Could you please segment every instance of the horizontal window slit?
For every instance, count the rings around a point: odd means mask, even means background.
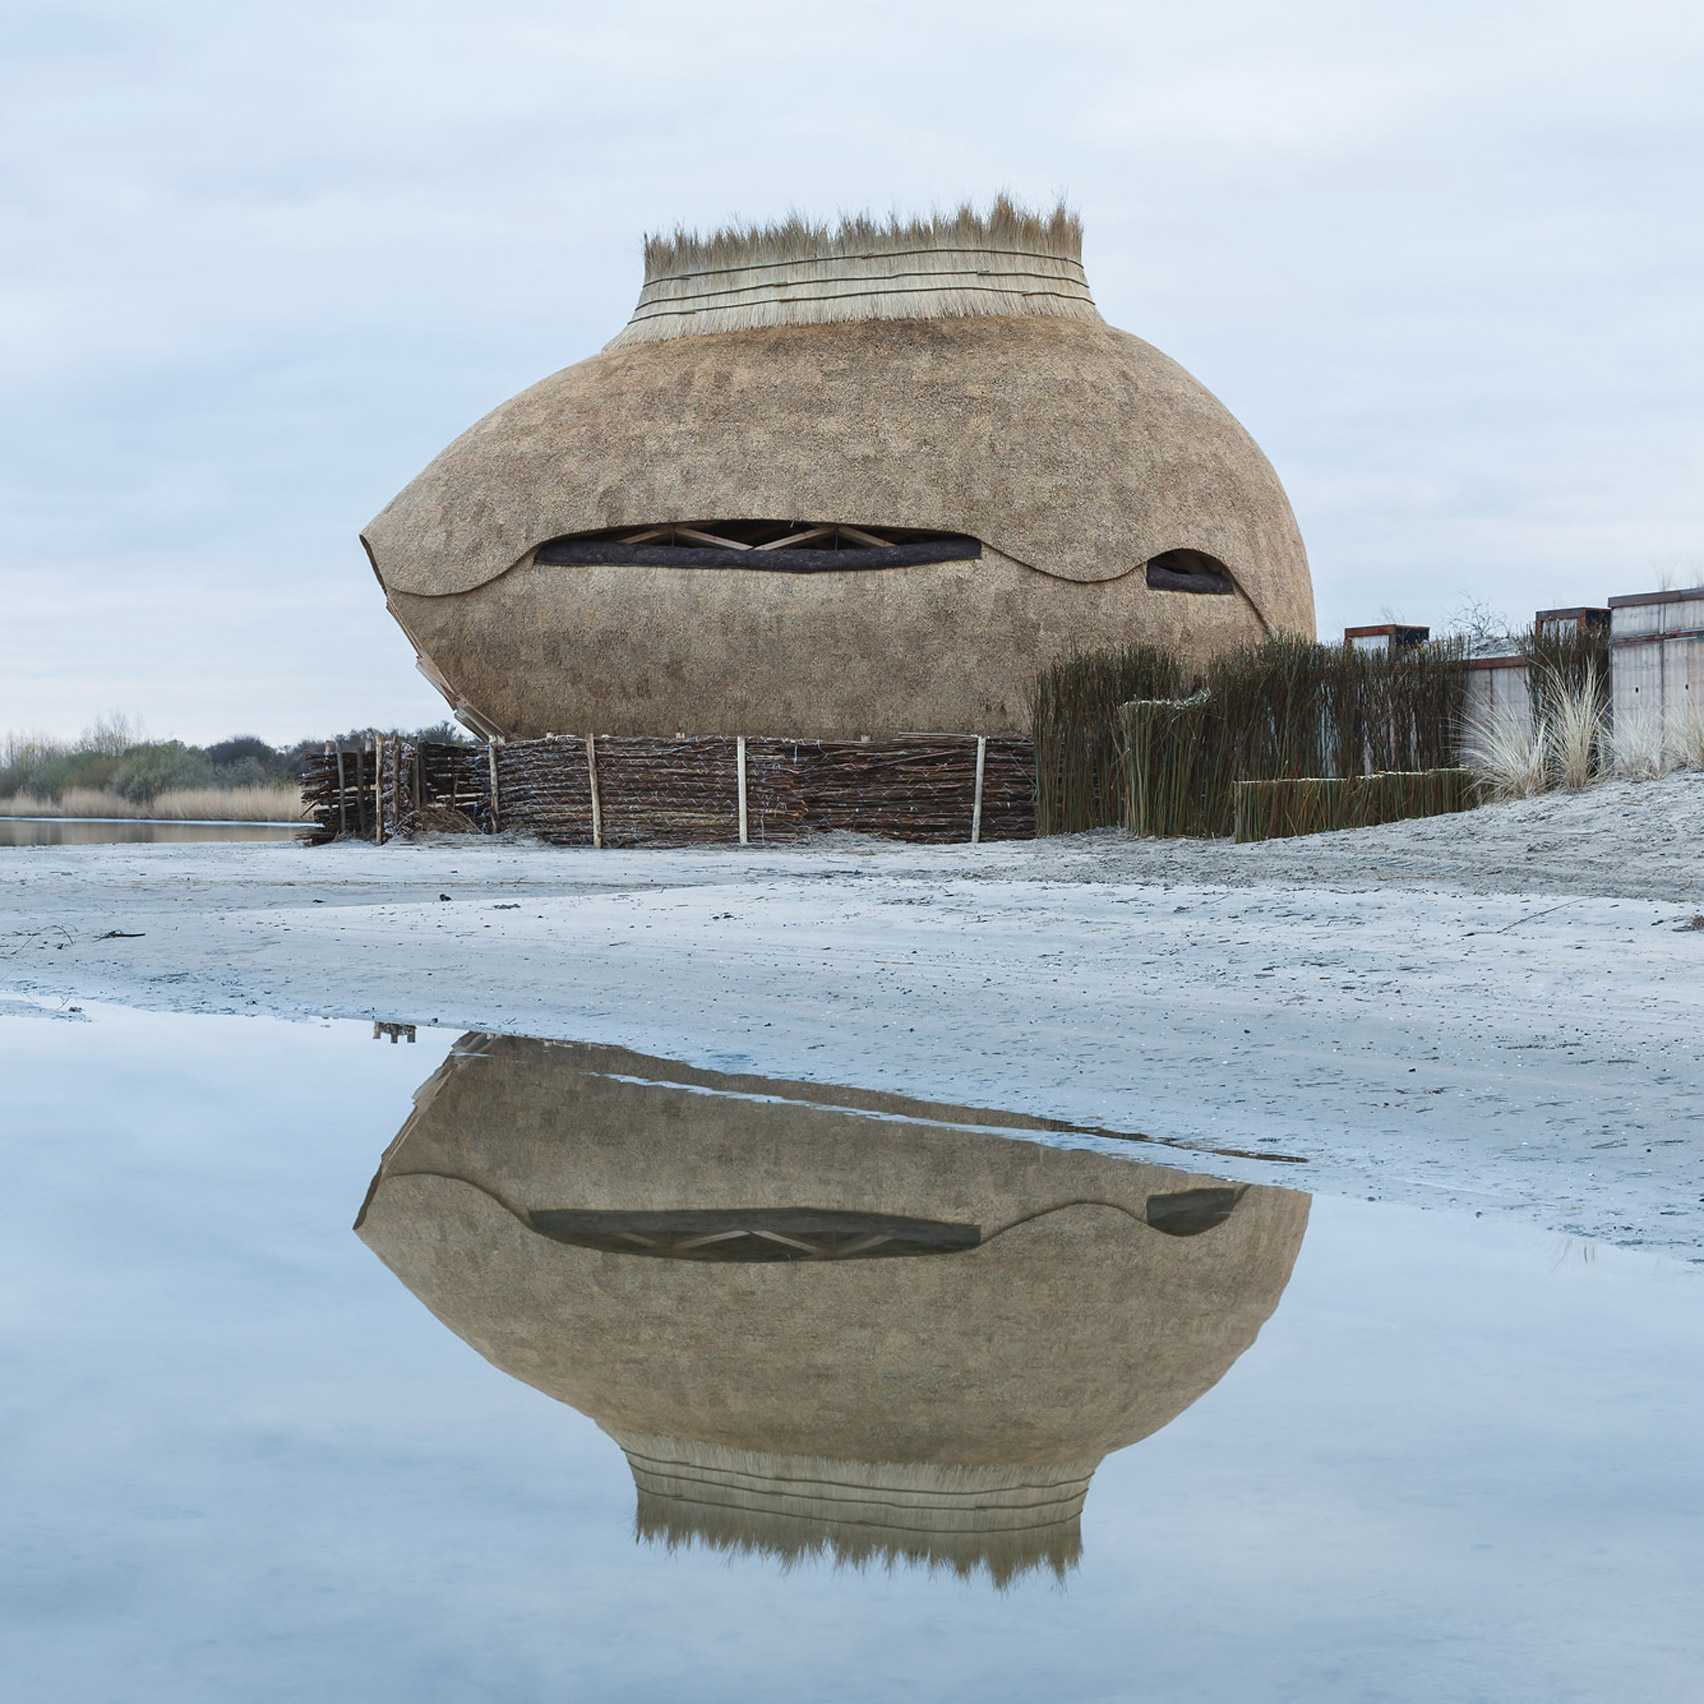
[[[696,520],[637,524],[561,536],[538,546],[534,561],[545,566],[616,565],[751,569],[787,572],[836,571],[980,559],[982,543],[967,535],[920,529],[805,520]]]

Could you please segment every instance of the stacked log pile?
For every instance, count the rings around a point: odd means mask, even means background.
[[[489,784],[485,775],[486,761],[484,747],[475,745],[425,743],[409,749],[418,767],[415,783],[415,828],[443,829],[447,816],[460,816],[469,828],[485,826],[482,818],[489,806]]]
[[[338,837],[375,838],[376,791],[375,786],[377,742],[338,749],[327,746],[323,752],[309,754],[303,761],[301,780],[304,802],[316,826],[310,841],[318,844]]]
[[[303,767],[303,790],[323,840],[341,835],[375,840],[448,828],[530,834],[554,844],[624,848],[740,843],[741,741],[731,737],[654,738],[602,736],[459,745],[415,745],[380,736],[364,748],[310,755]],[[858,741],[744,740],[745,837],[751,844],[778,844],[835,829],[921,843],[984,840],[1029,838],[1035,826],[1033,746],[1027,738],[991,737],[982,742],[981,812],[977,812],[977,737],[915,735]]]

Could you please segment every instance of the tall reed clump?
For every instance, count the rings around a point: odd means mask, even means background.
[[[303,820],[306,815],[299,787],[287,784],[169,789],[148,800],[136,801],[110,789],[68,787],[55,798],[23,793],[0,800],[0,815],[15,817],[58,817],[172,821],[293,822]]]
[[[1031,686],[1030,713],[1037,768],[1036,834],[1055,835],[1120,824],[1124,790],[1117,726],[1118,707],[1131,700],[1178,698],[1187,688],[1187,676],[1199,672],[1180,655],[1158,646],[1137,644],[1069,657],[1040,672]]]
[[[1455,763],[1465,694],[1464,647],[1448,643],[1385,654],[1281,636],[1214,660],[1203,670],[1200,695],[1187,701],[1132,704],[1119,717],[1127,823],[1135,833],[1227,837],[1234,829],[1238,782],[1353,777],[1379,772],[1437,771]]]

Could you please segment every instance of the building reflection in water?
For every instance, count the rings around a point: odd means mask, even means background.
[[[1035,1127],[1023,1119],[852,1090],[717,1074],[611,1048],[467,1035],[416,1095],[413,1112],[384,1156],[355,1225],[359,1236],[439,1320],[499,1368],[590,1416],[625,1452],[637,1487],[640,1535],[774,1555],[921,1561],[1006,1581],[1037,1566],[1064,1573],[1080,1556],[1079,1516],[1098,1462],[1164,1427],[1224,1376],[1276,1308],[1306,1229],[1309,1197],[1284,1188],[1230,1184],[1113,1154],[1000,1134]]]

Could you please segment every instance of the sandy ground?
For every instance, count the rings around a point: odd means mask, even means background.
[[[1686,926],[1704,910],[1704,776],[1692,774],[1412,824],[1259,846],[1133,842],[1112,834],[1017,845],[918,850],[849,840],[791,851],[585,852],[467,839],[385,847],[131,846],[0,849],[0,988],[65,1007],[97,998],[173,1010],[372,1016],[618,1043],[714,1066],[867,1086],[1305,1158],[1305,1166],[1227,1160],[1212,1169],[1335,1193],[1512,1216],[1562,1232],[1704,1257],[1704,929]]]

